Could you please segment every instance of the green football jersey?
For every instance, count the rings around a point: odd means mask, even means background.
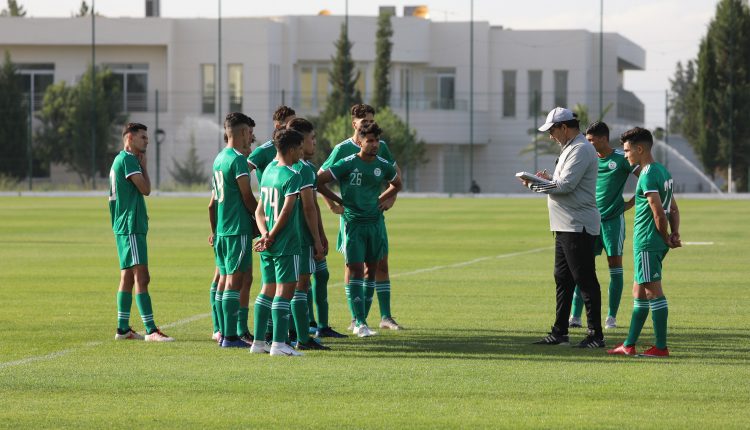
[[[258,184],[261,183],[263,173],[267,167],[276,157],[277,151],[273,141],[268,141],[253,150],[247,160],[247,161],[255,167]]]
[[[276,223],[284,207],[286,197],[295,194],[294,207],[286,224],[275,238],[270,248],[260,254],[273,256],[290,255],[296,255],[300,253],[301,245],[299,234],[299,193],[302,182],[302,178],[298,171],[289,166],[281,166],[276,163],[271,163],[266,168],[263,174],[260,190],[261,196],[261,203],[264,209],[267,229],[270,232]]]
[[[317,188],[317,176],[315,166],[307,160],[301,160],[292,167],[299,172],[301,176],[301,183],[300,190],[311,187],[314,192]],[[303,247],[313,245],[313,238],[306,221],[304,217],[303,208],[300,201],[299,210],[299,236]]]
[[[658,192],[664,210],[668,218],[673,192],[673,180],[670,174],[663,165],[655,162],[644,167],[639,177],[635,194],[634,246],[635,251],[661,251],[669,248],[657,230],[653,215],[646,194],[654,192]]]
[[[244,176],[249,176],[249,171],[245,157],[238,151],[232,148],[224,148],[217,156],[214,162],[212,184],[216,202],[217,226],[216,235],[224,236],[252,234],[251,216],[244,204],[237,180]]]
[[[140,163],[134,154],[123,150],[116,156],[110,171],[109,178],[110,183],[109,206],[113,231],[116,234],[126,235],[131,234],[146,234],[148,230],[148,219],[144,196],[129,179],[133,175],[142,173]]]
[[[367,162],[355,154],[338,161],[329,168],[335,179],[339,181],[344,208],[343,219],[347,222],[366,224],[377,222],[383,217],[382,211],[378,208],[378,201],[383,185],[394,180],[398,176],[394,165],[387,160],[378,156],[373,161]]]
[[[336,145],[329,156],[322,165],[320,169],[327,170],[337,162],[340,160],[360,152],[361,147],[354,142],[350,137],[344,141]],[[386,142],[381,140],[379,145],[378,156],[386,160],[395,167],[396,163],[391,152],[390,151]]]
[[[611,154],[598,160],[598,172],[596,192],[597,207],[600,213],[602,221],[617,217],[624,212],[624,201],[622,197],[626,181],[635,168],[635,166],[631,166],[620,149],[614,149]]]

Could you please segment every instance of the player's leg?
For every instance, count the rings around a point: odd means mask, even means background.
[[[623,287],[624,283],[622,262],[623,248],[625,236],[625,220],[622,213],[620,216],[602,223],[601,237],[607,256],[610,278],[608,293],[608,310],[607,317],[605,321],[605,328],[609,329],[616,328],[616,318],[621,300]]]
[[[222,302],[223,298],[223,293],[225,289],[226,285],[226,274],[221,272],[222,268],[221,270],[217,265],[217,269],[219,269],[220,273],[216,294],[214,302],[214,311],[217,317],[219,327],[219,331],[218,335],[216,339],[220,344],[223,337],[224,330],[223,328],[224,322]]]
[[[117,320],[118,322],[115,337],[116,340],[142,340],[143,336],[131,329],[129,322],[132,305],[132,296],[134,284],[134,273],[132,269],[134,262],[135,253],[132,249],[132,243],[130,235],[115,235],[115,240],[118,254],[119,264],[121,271],[120,281],[116,298],[118,311]]]
[[[389,245],[386,224],[382,218],[377,227],[377,233],[381,240],[380,244],[382,257],[378,263],[375,279],[375,290],[378,300],[380,312],[380,322],[379,327],[383,329],[399,330],[403,328],[394,319],[391,312],[391,283],[389,273]]]
[[[272,343],[270,350],[271,356],[292,356],[301,354],[285,343],[289,332],[290,314],[290,303],[295,291],[296,286],[299,280],[299,256],[295,255],[283,255],[285,256],[272,257],[274,264],[277,284],[271,312],[272,316],[274,329]]]
[[[325,259],[316,262],[316,270],[314,274],[315,281],[312,287],[313,296],[318,313],[317,321],[318,325],[316,336],[320,338],[326,337],[339,338],[345,338],[347,336],[336,331],[329,325],[329,314],[328,291],[329,272],[327,268],[327,261]]]
[[[345,294],[350,315],[351,323],[347,330],[353,330],[356,324],[355,312],[353,304],[352,297],[349,285],[350,285],[350,276],[349,267],[345,265],[344,270],[344,278]],[[343,219],[343,217],[339,217],[340,222],[339,229],[337,236],[337,250],[345,256],[346,252],[347,237],[346,230],[347,223]]]
[[[312,246],[304,246],[300,255],[296,256],[299,269],[299,274],[293,297],[291,301],[291,312],[294,328],[297,334],[297,343],[300,349],[305,349],[311,340],[309,333],[310,321],[308,301],[308,293],[310,289],[310,281],[311,275],[315,270],[315,262],[313,258],[314,250]],[[309,346],[314,347],[311,343]]]
[[[260,268],[262,287],[256,299],[254,307],[254,340],[251,349],[251,353],[266,353],[270,352],[270,348],[264,340],[268,325],[269,318],[271,317],[272,304],[276,290],[276,284],[275,269],[272,257],[264,254],[260,254]]]
[[[148,268],[148,262],[146,234],[130,234],[131,250],[134,264],[132,268],[134,277],[135,300],[144,325],[148,334],[144,338],[145,341],[173,341],[174,339],[166,335],[159,330],[154,320],[152,304],[148,288],[150,281],[150,276]]]
[[[571,316],[569,320],[569,328],[579,328],[583,326],[581,317],[584,307],[584,303],[580,288],[576,286],[573,297],[572,303]],[[595,236],[594,243],[594,255],[596,256],[601,255],[602,251],[606,249],[605,232],[605,226],[606,222],[601,222],[600,236]]]
[[[241,340],[237,331],[239,310],[240,306],[240,294],[246,273],[249,268],[249,264],[246,255],[250,252],[248,235],[236,235],[234,236],[220,236],[219,238],[227,252],[224,259],[224,263],[227,273],[226,284],[222,299],[222,306],[224,317],[224,337],[221,347],[244,348],[251,346]]]
[[[571,246],[566,249],[566,259],[568,263],[576,284],[580,288],[586,308],[588,333],[585,339],[576,346],[584,348],[596,348],[605,346],[601,318],[601,290],[596,274],[594,248],[596,237],[587,233],[585,229],[580,233],[572,233]]]
[[[220,335],[220,329],[219,318],[217,313],[215,304],[219,281],[221,276],[218,267],[216,267],[213,277],[210,289],[210,300],[211,312],[213,328],[213,332],[212,339],[217,341]]]
[[[649,305],[645,289],[642,285],[638,283],[638,271],[634,271],[635,279],[633,286],[633,298],[634,302],[629,329],[627,337],[623,343],[619,344],[614,348],[607,351],[610,355],[637,355],[636,344],[649,313]],[[634,254],[638,255],[638,251]]]
[[[662,263],[667,251],[649,252],[648,268],[651,274],[651,283],[644,284],[654,327],[655,345],[643,353],[644,356],[665,357],[669,355],[669,351],[667,348],[667,332],[668,304],[662,289]]]
[[[244,274],[240,291],[239,306],[237,325],[237,333],[245,343],[252,344],[253,338],[248,326],[250,293],[253,280],[252,269],[252,253],[250,247],[252,241],[249,235],[245,235],[244,238],[247,248],[247,252],[242,256],[243,260],[241,267],[243,270]]]
[[[548,345],[565,345],[569,344],[568,330],[568,315],[569,317],[573,292],[575,287],[575,281],[569,267],[565,257],[565,248],[570,239],[566,236],[571,233],[556,232],[555,237],[555,251],[554,276],[556,287],[556,316],[555,321],[549,334],[538,341],[534,342],[535,344]]]

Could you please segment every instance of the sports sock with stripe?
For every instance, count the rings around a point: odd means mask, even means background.
[[[584,305],[583,299],[578,286],[576,286],[574,292],[572,303],[571,312],[571,316],[575,317],[580,319],[583,311]]]
[[[283,343],[287,341],[289,326],[289,321],[290,301],[280,296],[276,296],[272,303],[271,313],[274,325],[273,334],[273,342]]]
[[[353,297],[350,284],[345,285],[345,291],[347,303],[350,312],[351,318],[352,320],[356,319],[356,315],[355,308],[353,302],[354,297]]]
[[[632,346],[636,344],[641,331],[649,314],[649,301],[646,299],[641,299],[635,298],[628,336],[624,343],[625,346]]]
[[[122,291],[118,291],[117,296],[118,320],[118,324],[117,328],[123,332],[127,332],[130,326],[129,322],[130,318],[130,313],[132,305],[132,293]]]
[[[656,340],[656,347],[660,349],[665,349],[667,346],[667,330],[668,308],[667,300],[665,296],[663,296],[649,301],[649,304],[652,315],[652,319],[654,327],[654,333]]]
[[[321,264],[319,262],[314,276],[314,284],[312,287],[313,296],[318,313],[317,317],[318,328],[324,328],[329,326],[329,315],[328,292],[327,285],[328,287],[329,273],[326,266],[321,268]]]
[[[241,336],[249,332],[248,322],[249,316],[249,307],[242,307],[241,305],[238,311],[237,329],[237,333]]]
[[[620,305],[623,287],[623,267],[614,267],[609,269],[610,274],[609,295],[609,303],[608,316],[616,317]]]
[[[307,313],[310,326],[314,323],[317,328],[317,322],[315,321],[314,306],[314,301],[312,289],[310,285],[306,294],[306,298],[308,306]]]
[[[262,294],[259,294],[256,299],[254,307],[254,338],[260,341],[265,338],[269,318],[271,314],[272,298]]]
[[[216,316],[219,329],[223,336],[225,331],[224,328],[224,318],[222,302],[223,300],[223,290],[217,290],[214,301],[214,312]]]
[[[355,318],[357,325],[366,324],[365,307],[365,294],[364,279],[358,279],[350,277],[349,284],[350,295]]]
[[[148,292],[144,292],[135,295],[137,305],[143,322],[147,332],[149,334],[157,330],[157,327],[154,321],[153,314],[152,306],[150,296]]]
[[[216,298],[216,294],[218,287],[218,282],[212,282],[210,290],[210,301],[212,318],[213,328],[213,332],[216,332],[220,330],[218,314],[216,313],[215,302]]]
[[[375,293],[375,280],[365,280],[365,317],[366,319],[369,315]]]
[[[237,325],[239,306],[239,302],[240,290],[225,290],[223,293],[222,302],[222,306],[224,317],[224,326],[225,332],[222,333],[225,338],[229,338],[231,340],[237,337]]]
[[[380,309],[381,319],[391,317],[391,287],[390,280],[385,280],[383,281],[376,281],[375,288],[377,295]]]
[[[291,301],[291,310],[294,320],[294,325],[298,342],[305,343],[309,340],[309,321],[308,316],[307,293],[302,291],[296,290]]]

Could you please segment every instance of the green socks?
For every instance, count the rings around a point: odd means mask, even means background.
[[[608,316],[616,317],[619,307],[621,299],[623,287],[623,267],[615,267],[609,269],[610,274],[609,295],[609,305]]]
[[[571,311],[571,316],[580,319],[582,314],[582,311],[584,307],[584,303],[578,286],[576,286],[574,292]]]
[[[214,307],[213,311],[216,317],[219,329],[223,336],[225,331],[224,328],[224,319],[222,302],[223,298],[223,290],[217,290],[214,301]]]
[[[350,311],[351,319],[355,320],[356,316],[355,309],[353,303],[353,298],[351,290],[350,284],[345,285],[345,291],[347,303],[348,307]]]
[[[136,302],[143,322],[147,332],[149,334],[157,330],[157,327],[154,321],[151,300],[148,292],[136,294]]]
[[[364,279],[360,279],[350,278],[349,285],[349,294],[352,308],[357,325],[366,324],[365,305],[365,283]]]
[[[271,313],[274,327],[273,332],[273,342],[278,343],[284,343],[287,338],[289,327],[289,321],[290,301],[280,296],[276,296],[272,302]]]
[[[241,336],[249,332],[248,322],[249,316],[249,307],[240,307],[238,311],[237,329],[237,333]]]
[[[324,328],[329,326],[329,306],[327,297],[328,293],[327,286],[329,278],[329,273],[327,269],[327,265],[325,259],[321,262],[318,262],[316,266],[316,271],[314,275],[314,283],[312,287],[313,298],[318,311],[318,319],[317,317],[318,328]]]
[[[126,332],[129,328],[130,311],[132,306],[132,293],[120,291],[118,291],[117,296],[118,322],[117,328],[121,331]]]
[[[377,294],[380,310],[381,315],[381,319],[391,317],[390,298],[391,300],[391,287],[389,279],[384,281],[375,281],[375,289]]]
[[[239,297],[240,293],[239,290],[226,290],[223,292],[222,303],[222,307],[224,319],[224,332],[221,334],[226,338],[232,338],[237,336],[237,325],[239,306]]]
[[[634,304],[628,336],[624,343],[625,346],[631,346],[635,345],[645,322],[648,316],[649,310],[649,301],[645,299],[638,299],[634,299]]]
[[[667,346],[667,330],[668,306],[666,297],[663,296],[649,301],[649,305],[652,315],[652,319],[654,327],[654,332],[656,340],[655,346],[660,349],[665,349]]]
[[[310,286],[307,293],[306,294],[306,299],[308,307],[307,312],[308,317],[308,321],[312,324],[313,322],[317,328],[317,324],[315,320],[314,309],[314,302],[312,290],[311,286]]]
[[[255,302],[254,311],[254,338],[258,340],[263,340],[265,337],[268,321],[271,314],[272,298],[259,293]]]
[[[368,317],[373,302],[373,298],[375,294],[375,280],[365,280],[365,317]]]
[[[215,302],[215,298],[218,287],[218,282],[212,282],[210,290],[210,301],[212,318],[213,326],[213,333],[220,331],[219,320],[218,314],[216,313]]]
[[[307,293],[299,290],[295,290],[294,295],[291,301],[291,310],[294,321],[295,330],[297,333],[297,341],[305,344],[309,339],[309,330],[308,307]]]

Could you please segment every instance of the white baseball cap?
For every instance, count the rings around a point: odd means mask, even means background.
[[[546,123],[537,129],[540,131],[545,132],[551,128],[554,124],[571,120],[575,119],[575,115],[571,110],[561,107],[557,107],[550,111],[546,118]]]

